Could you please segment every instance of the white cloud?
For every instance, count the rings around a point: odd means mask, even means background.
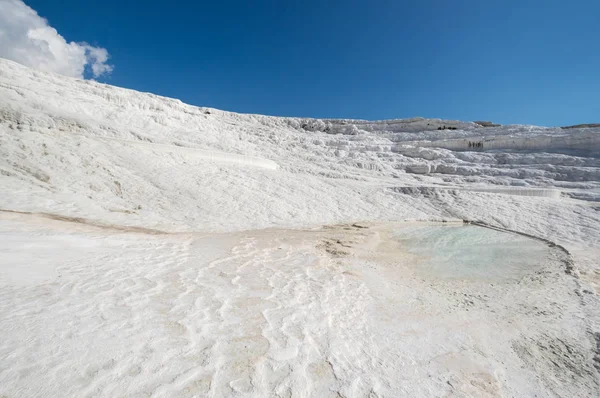
[[[84,42],[67,42],[54,28],[49,25],[47,20],[41,17],[21,0],[0,0],[0,57],[9,59],[39,70],[54,72],[73,77],[83,78],[87,65],[90,69],[94,78],[109,73],[114,69],[112,65],[107,64],[109,55],[106,49],[92,46]]]

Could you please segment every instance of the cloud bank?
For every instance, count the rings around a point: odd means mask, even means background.
[[[83,78],[87,66],[92,76],[96,78],[109,73],[113,70],[113,66],[107,63],[109,56],[107,49],[92,46],[84,42],[68,42],[54,28],[49,25],[47,20],[41,17],[21,0],[0,0],[0,57],[12,60],[32,68],[78,78]]]

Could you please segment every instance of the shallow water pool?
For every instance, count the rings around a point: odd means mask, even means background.
[[[541,241],[515,234],[471,225],[425,225],[421,226],[408,226],[395,229],[392,234],[392,239],[400,243],[402,249],[415,256],[417,260],[414,265],[419,273],[426,273],[445,278],[467,279],[516,280],[535,270],[545,263],[550,253],[550,248]]]

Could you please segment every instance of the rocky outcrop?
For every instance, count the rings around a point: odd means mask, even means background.
[[[583,128],[595,128],[600,127],[600,123],[592,123],[588,124],[580,124],[568,126],[563,126],[560,128],[564,129]]]
[[[502,125],[500,124],[496,124],[490,121],[474,121],[474,123],[482,127],[499,127]]]

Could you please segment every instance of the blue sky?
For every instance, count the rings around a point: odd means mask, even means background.
[[[469,120],[482,119],[505,123],[560,125],[600,121],[600,0],[545,1],[479,0],[370,1],[229,1],[87,0],[24,0],[68,41],[84,41],[107,49],[114,69],[110,75],[99,80],[115,85],[177,98],[192,104],[240,112],[287,116],[330,117],[377,119],[419,116]]]

